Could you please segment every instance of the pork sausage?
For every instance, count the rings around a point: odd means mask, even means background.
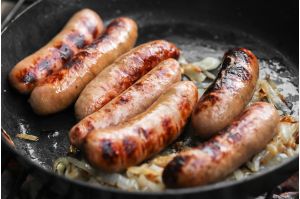
[[[136,81],[159,63],[164,60],[170,58],[178,58],[179,54],[179,49],[173,44],[163,40],[157,40],[139,46],[133,49],[119,58],[111,65],[104,70],[94,79],[87,85],[80,95],[75,105],[75,113],[78,119],[81,119],[89,115],[98,110],[111,100],[117,96],[122,92],[129,87]]]
[[[37,114],[46,115],[60,111],[66,108],[75,101],[83,89],[97,74],[116,59],[120,55],[128,51],[134,46],[137,36],[137,24],[131,19],[123,17],[114,20],[109,24],[103,35],[79,52],[70,60],[66,63],[63,69],[49,76],[35,88],[31,94],[29,101],[33,109]]]
[[[12,86],[21,93],[30,93],[37,84],[52,73],[61,69],[66,62],[75,54],[86,45],[89,44],[103,32],[103,23],[101,19],[94,11],[87,9],[83,9],[75,14],[67,23],[60,33],[59,33],[46,45],[34,53],[25,58],[15,65],[9,75],[9,79]]]
[[[110,172],[117,172],[129,167],[130,166],[138,164],[156,154],[177,138],[191,113],[197,101],[198,94],[196,86],[190,81],[182,81],[173,85],[166,93],[161,96],[144,112],[134,117],[127,122],[108,128],[95,130],[88,134],[84,143],[84,153],[86,158],[91,165],[102,170]]]
[[[253,95],[258,77],[259,73],[259,67],[257,59],[252,52],[244,48],[238,48],[236,49],[232,49],[225,53],[221,67],[221,69],[216,79],[210,87],[205,92],[201,97],[192,115],[192,123],[195,130],[195,134],[203,138],[207,138],[221,130],[230,124],[236,116],[240,114],[251,99]]]
[[[199,146],[180,153],[171,160],[165,168],[163,172],[163,181],[166,186],[170,188],[190,187],[195,186],[208,184],[223,179],[251,158],[255,154],[263,150],[273,137],[280,119],[277,111],[272,104],[264,102],[257,102],[248,108],[225,130],[205,143]]]
[[[174,83],[180,81],[181,77],[180,64],[175,60],[171,58],[162,62],[153,69],[134,84],[118,96],[108,103],[101,108],[101,109],[86,117],[77,124],[72,128],[69,134],[70,143],[79,149],[86,136],[90,132],[95,129],[100,129],[119,124],[146,110],[150,105]]]

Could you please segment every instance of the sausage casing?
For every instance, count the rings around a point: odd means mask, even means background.
[[[175,84],[164,94],[157,99],[146,111],[134,117],[127,122],[122,124],[104,129],[95,130],[88,134],[84,143],[84,150],[85,156],[90,164],[105,171],[114,172],[120,171],[130,166],[135,165],[152,156],[160,151],[177,138],[191,113],[197,101],[198,93],[196,86],[191,81],[183,81]]]
[[[170,188],[188,187],[208,184],[222,179],[231,173],[248,160],[255,154],[263,150],[270,141],[274,135],[280,118],[278,113],[272,104],[261,102],[257,102],[246,109],[239,118],[238,118],[225,130],[205,143],[195,148],[180,153],[171,160],[165,168],[163,172],[163,181],[166,186]]]
[[[171,58],[162,62],[117,97],[112,100],[101,108],[101,109],[86,117],[73,127],[69,133],[70,143],[80,149],[80,147],[85,138],[87,134],[93,130],[98,129],[105,128],[111,126],[116,125],[127,120],[144,111],[163,93],[174,83],[180,81],[181,77],[180,64],[175,60]]]
[[[80,95],[75,105],[75,113],[78,119],[81,119],[89,115],[98,110],[130,86],[141,77],[153,68],[162,61],[169,58],[178,58],[179,54],[179,49],[173,44],[163,40],[157,40],[139,46],[133,49],[119,58],[111,65],[104,70],[94,79],[87,85]]]
[[[121,17],[112,21],[108,26],[103,35],[79,52],[70,60],[66,63],[63,69],[49,76],[35,88],[31,94],[29,101],[33,109],[37,114],[46,115],[60,111],[66,108],[75,101],[83,89],[99,72],[114,61],[117,57],[131,49],[134,45],[137,37],[137,25],[131,18]]]
[[[60,33],[57,34],[50,42],[34,53],[25,58],[15,65],[9,75],[10,84],[21,93],[30,93],[37,84],[52,73],[61,69],[66,62],[83,47],[91,43],[104,31],[103,23],[101,19],[94,11],[87,9],[83,9],[75,14],[67,23]]]
[[[253,95],[258,77],[259,73],[259,67],[257,59],[251,51],[243,48],[238,48],[236,49],[232,49],[225,53],[221,67],[221,69],[214,83],[208,88],[200,99],[192,115],[192,123],[196,134],[201,137],[207,138],[218,132],[230,124],[236,116],[240,114],[251,99]]]

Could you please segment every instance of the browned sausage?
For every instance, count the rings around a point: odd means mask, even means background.
[[[95,130],[88,134],[84,143],[84,150],[85,156],[90,164],[105,171],[114,172],[120,171],[130,166],[135,165],[152,156],[160,151],[177,138],[191,113],[197,101],[198,94],[196,86],[191,81],[183,81],[175,84],[153,104],[144,112],[136,116],[125,123],[108,128]]]
[[[252,98],[259,73],[259,67],[257,59],[251,51],[243,48],[239,48],[233,49],[225,53],[220,71],[214,83],[208,88],[200,99],[192,115],[192,123],[196,134],[203,138],[207,138],[221,130],[230,124],[236,116],[238,116],[243,110],[250,100]]]
[[[245,110],[240,117],[233,122],[227,129],[222,131],[219,135],[213,138],[200,146],[178,154],[165,168],[163,172],[163,181],[166,186],[170,188],[188,187],[208,184],[216,181],[221,180],[231,173],[252,157],[255,154],[263,150],[273,137],[280,118],[277,111],[272,104],[261,102],[257,102]]]
[[[70,143],[79,149],[86,136],[90,132],[95,129],[105,128],[109,126],[116,125],[122,122],[126,121],[136,115],[144,111],[163,93],[174,83],[180,81],[181,77],[181,73],[179,64],[175,59],[170,58],[162,62],[153,69],[134,84],[117,97],[101,108],[101,109],[86,117],[73,127],[69,133]]]
[[[139,46],[133,49],[132,50],[116,60],[115,62],[104,70],[94,79],[88,84],[82,92],[75,105],[75,113],[77,118],[81,119],[89,115],[98,110],[111,100],[117,96],[122,92],[129,87],[142,76],[149,71],[159,63],[164,60],[170,58],[178,58],[179,54],[178,48],[173,44],[166,41],[161,40],[157,40]]]
[[[137,37],[137,26],[135,22],[128,18],[122,17],[114,20],[108,26],[103,35],[78,53],[70,60],[65,65],[63,69],[49,76],[35,88],[31,94],[29,101],[34,111],[38,114],[44,115],[54,113],[64,109],[74,102],[86,85],[103,69],[114,61],[117,57],[131,49],[134,45]]]
[[[40,81],[54,72],[62,68],[65,62],[87,44],[89,44],[103,32],[103,23],[99,16],[94,11],[87,9],[83,9],[75,14],[67,23],[60,33],[59,33],[46,45],[34,53],[20,61],[12,70],[9,76],[10,81],[12,86],[17,89],[21,93],[29,93]]]

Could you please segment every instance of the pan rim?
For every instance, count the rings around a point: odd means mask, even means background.
[[[23,156],[17,149],[13,147],[5,140],[1,133],[1,144],[7,149],[15,155],[18,159],[22,159],[22,164],[25,162],[33,168],[51,177],[53,177],[67,183],[98,191],[112,192],[112,193],[132,195],[143,196],[147,195],[150,196],[170,196],[188,194],[194,194],[213,191],[220,190],[226,188],[253,181],[266,175],[278,172],[282,168],[287,167],[292,164],[299,165],[299,154],[293,157],[291,157],[279,164],[263,170],[251,175],[241,180],[227,181],[223,181],[203,186],[185,188],[175,189],[167,189],[163,191],[157,191],[153,192],[145,191],[128,191],[115,188],[107,186],[91,184],[87,182],[77,180],[73,180],[66,177],[58,174],[50,170],[44,168],[26,156]],[[9,28],[9,26],[15,22],[19,18],[26,13],[44,1],[45,0],[37,0],[25,9],[20,13],[9,23],[3,29],[1,32],[1,35],[5,33]],[[292,60],[287,60],[290,62]]]

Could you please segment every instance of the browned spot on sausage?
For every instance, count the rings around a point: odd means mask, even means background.
[[[79,34],[81,33],[75,32],[73,32],[69,35],[68,35],[67,39],[78,48],[82,48],[85,44],[85,39],[84,35]]]
[[[224,57],[222,65],[222,68],[226,68],[227,67],[231,64],[232,60],[232,58],[228,56]]]
[[[196,114],[208,108],[209,107],[213,106],[216,102],[220,101],[220,99],[216,93],[210,92],[212,93],[209,93],[205,95],[203,95],[203,97],[200,101],[198,105],[196,106],[195,110],[195,114]]]
[[[67,69],[62,69],[62,70],[52,73],[53,74],[49,76],[44,80],[43,80],[41,84],[45,83],[49,83],[53,84],[55,82],[62,80],[66,73],[67,73]]]
[[[60,57],[64,62],[68,60],[71,56],[73,56],[74,53],[72,49],[67,44],[63,43],[60,43],[62,44],[56,46],[56,47],[59,51],[60,55]]]
[[[133,85],[136,87],[142,87],[143,85],[143,83],[141,82],[137,82]]]
[[[40,61],[37,65],[38,69],[41,71],[45,70],[49,70],[51,66],[51,60],[47,59],[44,59]]]
[[[187,155],[183,156],[177,155],[179,156],[177,156],[171,160],[165,168],[162,175],[163,181],[167,186],[168,187],[176,187],[178,179],[178,177],[182,171],[182,169],[187,163],[191,158],[192,157]]]
[[[111,112],[111,109],[107,108],[106,108],[103,110],[107,113]]]
[[[172,130],[172,122],[171,118],[164,118],[162,121],[162,126],[165,132],[168,132]]]
[[[131,96],[121,96],[119,99],[118,104],[125,104],[129,102],[132,98]]]
[[[247,81],[251,80],[252,76],[248,69],[247,69],[243,66],[241,65],[243,64],[238,64],[234,67],[229,67],[226,71],[226,77],[230,77],[234,76],[243,81]]]
[[[242,138],[241,134],[237,133],[229,133],[227,137],[228,142],[231,143],[235,143],[241,140]]]
[[[36,76],[35,73],[34,73],[30,71],[29,71],[23,76],[22,81],[25,83],[32,83],[36,82],[37,78],[36,80]]]
[[[174,136],[171,135],[174,133],[174,129],[176,128],[176,125],[173,123],[171,118],[164,118],[162,121],[162,127],[164,131],[164,134],[163,132],[162,137],[164,141],[164,145],[167,144],[169,144],[172,140]]]
[[[86,127],[88,132],[92,131],[95,127],[94,126],[91,120],[88,119],[86,122]]]
[[[182,118],[186,118],[187,116],[190,112],[190,105],[187,99],[186,98],[187,97],[184,97],[185,99],[182,100],[179,105],[179,109],[181,113]]]
[[[198,149],[208,154],[212,159],[213,160],[215,161],[219,159],[220,155],[222,154],[219,142],[214,139],[212,140],[211,140],[199,146]]]
[[[245,81],[249,81],[253,78],[252,77],[251,73],[248,68],[250,64],[248,54],[247,54],[243,51],[239,49],[231,49],[224,54],[223,62],[222,62],[220,71],[219,72],[216,79],[213,83],[206,91],[204,94],[215,91],[223,89],[236,89],[234,81],[237,80]]]
[[[88,46],[86,47],[89,49],[93,49],[97,48],[98,44],[105,41],[110,39],[113,31],[115,31],[115,29],[121,27],[125,27],[125,22],[124,24],[123,20],[117,19],[115,20],[113,20],[107,27],[104,33],[97,39]],[[96,38],[98,34],[98,31],[96,27],[93,31],[93,37]]]
[[[107,26],[106,32],[108,32],[108,33],[112,31],[117,27],[126,27],[126,21],[125,23],[124,19],[120,18],[118,18],[114,20]]]
[[[93,33],[92,32],[93,39],[97,38],[99,34],[99,30],[95,27]]]
[[[101,140],[100,144],[101,152],[102,150],[102,155],[103,159],[110,163],[114,163],[115,161],[115,159],[118,155],[113,146],[112,142],[110,140],[104,139],[106,140]]]
[[[90,55],[90,53],[84,50],[83,50],[79,52],[76,55],[66,63],[64,67],[66,68],[70,68],[75,67],[76,69],[81,67],[82,66],[82,62],[83,63],[85,58]]]
[[[148,138],[152,133],[152,131],[150,130],[145,129],[141,127],[138,127],[137,130],[138,134],[142,136],[147,139],[148,139]]]
[[[96,37],[98,33],[95,31],[98,31],[95,24],[90,22],[88,18],[83,18],[81,19],[83,24],[87,29],[89,33],[93,35],[93,39],[94,38]]]
[[[256,60],[256,56],[249,50],[244,48],[239,48],[236,50],[244,52],[248,58],[249,57],[251,60]]]
[[[127,155],[127,157],[130,157],[134,152],[137,146],[134,140],[128,139],[130,138],[126,138],[123,140],[123,144],[125,151],[125,152]]]

